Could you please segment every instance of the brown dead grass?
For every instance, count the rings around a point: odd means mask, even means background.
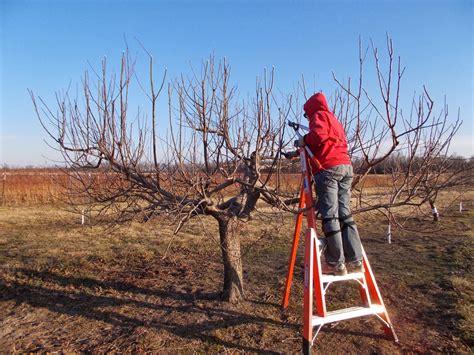
[[[62,171],[58,169],[0,169],[0,206],[25,206],[51,204],[59,204],[64,198],[63,194],[68,187],[75,183]],[[387,175],[370,175],[362,182],[363,188],[384,188],[390,186],[391,177]],[[282,190],[287,191],[298,192],[298,187],[300,183],[300,174],[283,174],[279,182]],[[110,184],[110,182],[103,178],[99,178],[99,181]],[[275,177],[272,177],[271,183],[276,184]],[[92,173],[97,177],[101,173]]]
[[[10,170],[0,171],[0,206],[27,205],[50,204],[56,203],[61,195],[64,191],[63,186],[66,186],[66,176],[58,170],[50,169],[23,169],[19,170]]]
[[[51,206],[0,208],[0,351],[5,352],[132,352],[211,352],[292,353],[300,351],[302,318],[302,245],[299,250],[289,309],[282,312],[280,305],[291,241],[294,217],[274,211],[267,210],[242,227],[246,301],[238,305],[219,302],[222,269],[215,222],[210,219],[195,220],[175,237],[166,221],[153,221],[146,224],[136,224],[113,231],[80,225],[80,218]],[[399,346],[383,338],[378,322],[370,318],[348,321],[325,327],[317,339],[315,350],[325,353],[468,353],[473,345],[472,330],[472,271],[474,205],[465,202],[468,211],[461,214],[454,208],[447,211],[435,226],[430,219],[417,217],[407,221],[407,227],[428,232],[394,232],[392,245],[384,242],[385,223],[375,215],[356,217],[366,250],[400,341]],[[351,306],[358,297],[356,287],[349,285],[332,285],[328,294],[329,308]]]
[[[474,298],[474,286],[472,282],[472,278],[470,278],[463,276],[452,276],[450,279],[453,288],[457,295],[458,302],[456,308],[457,313],[461,316],[458,326],[463,338],[469,339],[470,337],[472,341],[472,339],[474,332],[474,306],[473,302]]]

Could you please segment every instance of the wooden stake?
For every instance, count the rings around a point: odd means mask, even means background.
[[[6,173],[4,173],[3,176],[2,191],[2,207],[4,204],[4,195],[5,191],[6,177]]]
[[[389,221],[387,229],[387,240],[388,244],[391,244],[391,225]]]

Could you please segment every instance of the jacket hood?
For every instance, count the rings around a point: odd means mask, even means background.
[[[316,93],[308,99],[303,108],[305,112],[308,117],[312,117],[317,111],[329,111],[329,109],[325,95],[322,93]]]

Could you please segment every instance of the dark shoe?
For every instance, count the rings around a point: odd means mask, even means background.
[[[342,276],[347,274],[347,270],[345,264],[343,263],[335,265],[328,264],[323,262],[322,267],[322,274],[324,274]]]
[[[364,272],[363,262],[359,260],[359,261],[348,262],[348,267],[350,271],[351,272],[353,273]]]

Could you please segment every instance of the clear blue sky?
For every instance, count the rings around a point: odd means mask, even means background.
[[[134,38],[138,38],[155,57],[158,71],[168,67],[170,78],[189,71],[190,63],[197,67],[212,52],[218,57],[226,57],[231,64],[233,80],[244,94],[251,89],[257,75],[261,74],[264,67],[276,67],[278,89],[289,92],[302,73],[315,89],[331,90],[335,87],[331,77],[332,70],[340,77],[357,76],[358,44],[359,34],[367,44],[371,37],[378,46],[384,47],[386,31],[393,39],[396,50],[407,68],[403,84],[404,94],[408,97],[426,85],[440,109],[445,94],[453,118],[460,107],[464,125],[451,150],[467,157],[473,155],[473,1],[458,0],[444,1],[382,1],[216,1],[42,1],[0,0],[1,85],[0,99],[0,163],[19,166],[52,164],[46,158],[57,156],[42,142],[45,135],[36,119],[27,88],[53,103],[54,92],[80,80],[83,71],[89,68],[89,61],[96,69],[105,54],[112,64],[117,62],[125,46],[124,35],[135,50],[140,50]],[[146,56],[140,55],[139,60],[146,62]]]

